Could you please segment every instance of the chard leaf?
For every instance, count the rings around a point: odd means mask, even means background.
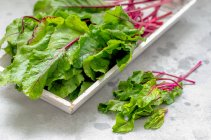
[[[69,93],[69,97],[70,101],[73,101],[87,90],[93,83],[94,82],[88,82],[84,81],[80,86],[77,86],[79,87],[70,94]]]
[[[83,92],[84,92],[94,83],[92,82],[83,82],[80,88],[80,91],[78,96],[81,96],[79,95],[83,94]]]
[[[99,104],[98,109],[100,111],[103,113],[106,113],[110,111],[113,112],[121,112],[122,110],[123,105],[127,103],[127,102],[116,100],[110,100],[109,102],[105,103],[103,103]]]
[[[56,9],[52,6],[52,4],[51,0],[38,0],[34,6],[34,15],[36,15],[36,16],[41,18],[42,17],[49,15],[52,15]]]
[[[129,81],[136,84],[143,84],[153,79],[154,79],[154,75],[150,72],[139,71],[135,71],[131,77],[129,77]]]
[[[58,62],[57,68],[56,68],[51,76],[49,76],[46,84],[47,85],[49,90],[50,90],[54,83],[55,82],[58,80],[60,81],[63,80],[68,80],[72,77],[74,76],[72,75],[76,75],[82,72],[81,71],[81,70],[71,67],[72,61],[72,57],[73,57],[75,52],[75,48],[79,47],[76,45],[78,44],[76,44],[72,46],[66,53],[59,63]]]
[[[106,40],[101,36],[100,35],[101,29],[100,31],[99,27],[93,27],[89,30],[91,31],[85,34],[86,35],[81,36],[79,42],[80,50],[78,54],[77,59],[76,58],[74,66],[78,68],[81,68],[82,66],[83,60],[87,58],[87,57],[95,54],[101,50],[106,46]],[[107,40],[108,42],[108,39]]]
[[[120,113],[119,112],[116,116],[116,124],[112,127],[113,131],[113,132],[120,133],[126,133],[132,131],[134,127],[134,120],[132,119],[128,119],[127,117]]]
[[[13,21],[13,22],[7,26],[5,35],[4,36],[2,40],[1,39],[0,48],[2,44],[6,41],[12,46],[17,46],[17,41],[19,34],[20,27],[21,23],[21,19],[16,19],[14,20]]]
[[[134,111],[136,112],[134,112],[132,117],[134,118],[132,119],[136,119],[134,120],[141,118],[142,117],[146,117],[152,115],[152,114],[154,111],[151,105],[148,105],[150,106],[146,106],[145,108],[139,108]]]
[[[28,65],[29,61],[25,55],[17,55],[16,54],[15,59],[11,65],[7,67],[4,71],[0,73],[0,85],[5,85],[9,83],[17,83],[15,84],[20,85],[22,84],[22,80],[25,72],[26,72]]]
[[[132,96],[137,94],[141,94],[143,95],[147,94],[150,90],[150,89],[155,83],[154,77],[152,73],[148,72],[139,71],[135,71],[131,77],[129,77],[127,81],[120,81],[119,85],[118,86],[118,90],[114,91],[113,94],[114,96],[120,100],[127,100]]]
[[[22,87],[23,91],[26,95],[32,99],[36,99],[40,97],[42,93],[44,87],[46,83],[48,76],[54,71],[57,66],[57,65],[62,58],[65,52],[63,49],[62,49],[57,52],[48,51],[46,52],[37,52],[35,51],[30,57],[30,63],[28,67],[27,71],[24,75],[24,77],[22,83]],[[40,57],[40,53],[41,55],[43,57]]]
[[[66,80],[59,80],[53,83],[52,87],[49,90],[55,94],[63,98],[67,97],[70,94],[76,90],[84,80],[84,78],[82,74],[80,73],[77,74],[72,76],[70,79]]]
[[[81,10],[81,8],[67,8],[67,7],[84,5],[87,6],[92,5],[92,6],[96,5],[100,5],[104,4],[104,1],[100,0],[94,0],[90,1],[84,0],[77,1],[79,0],[59,0],[61,1],[55,0],[38,0],[34,7],[34,15],[37,17],[41,18],[47,16],[61,16],[61,12],[63,16],[64,15],[75,14],[83,16],[89,16],[91,17],[100,12],[105,10],[107,9],[85,9]]]
[[[4,48],[7,53],[13,56],[16,55],[18,47],[19,47],[24,44],[26,45],[29,38],[30,37],[31,37],[33,30],[37,24],[37,23],[30,19],[28,19],[24,20],[28,23],[25,26],[25,31],[27,32],[22,33],[22,19],[20,18],[13,20],[13,22],[7,26],[5,35],[4,36],[0,42],[0,49],[6,40],[7,41],[7,45],[6,48]],[[26,43],[23,43],[24,42]]]
[[[121,108],[123,108],[122,111],[123,114],[128,116],[132,116],[132,112],[134,112],[134,111],[137,107],[137,103],[136,103],[138,99],[138,97],[137,99],[138,95],[133,96],[131,97],[129,102],[127,104],[123,104],[125,105]]]
[[[165,114],[167,113],[167,109],[157,109],[159,110],[155,110],[153,114],[148,119],[145,123],[144,126],[145,129],[157,129],[161,127],[163,125],[164,121]]]
[[[137,105],[140,107],[138,108],[143,108],[147,106],[153,102],[160,98],[160,90],[158,89],[152,89],[152,91],[149,91],[148,94],[142,97],[137,100]]]
[[[135,87],[131,86],[133,87],[128,87],[127,89],[125,88],[124,90],[119,89],[119,90],[114,91],[113,94],[116,98],[122,101],[126,101],[130,99],[133,95],[140,94],[141,88],[142,90],[142,85],[136,85]],[[124,81],[123,83],[123,81],[119,84],[119,88],[121,85],[121,87],[125,85],[125,87],[127,87],[127,83],[128,85],[132,85],[133,84]]]
[[[26,72],[28,68],[29,62],[30,64],[29,58],[32,54],[33,53],[32,50],[42,50],[42,49],[47,47],[47,44],[50,39],[50,34],[52,34],[52,31],[47,30],[50,32],[42,35],[45,35],[42,39],[38,40],[31,45],[27,45],[28,40],[31,38],[32,34],[33,31],[31,30],[29,26],[25,26],[25,32],[19,35],[16,41],[16,54],[13,59],[14,59],[11,65],[10,65],[1,73],[0,74],[2,78],[1,77],[0,85],[4,85],[10,83],[14,83],[21,87],[22,85],[22,81]],[[43,24],[37,27],[43,27]],[[29,19],[29,24],[31,24],[31,22]],[[10,40],[8,40],[9,45],[10,44]]]
[[[105,23],[114,24],[114,25],[118,24],[122,24],[126,26],[128,26],[132,28],[133,26],[133,24],[129,22],[127,21],[129,21],[129,17],[124,11],[121,6],[117,6],[114,10],[110,10],[106,12],[105,17],[104,19]]]
[[[176,98],[177,97],[181,95],[182,93],[182,89],[180,87],[176,87],[176,88],[169,92],[163,91],[161,96],[162,96],[163,101],[164,103],[169,105],[170,104],[174,103]]]
[[[86,23],[81,21],[81,18],[76,15],[71,15],[67,17],[66,20],[66,25],[72,29],[77,31],[81,33],[84,33],[89,31],[89,29],[86,24]]]

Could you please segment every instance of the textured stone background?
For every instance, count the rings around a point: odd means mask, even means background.
[[[25,139],[44,139],[92,140],[179,140],[211,140],[211,49],[211,0],[198,0],[197,4],[189,11],[182,18],[175,26],[166,33],[139,57],[132,63],[128,66],[124,72],[118,75],[105,86],[92,98],[87,102],[72,116],[69,115],[40,100],[36,101],[31,101],[21,94],[19,94],[12,86],[0,87],[0,140],[12,139],[16,139],[20,140]],[[119,79],[125,79],[135,70],[157,70],[180,74],[185,72],[199,60],[202,60],[205,64],[189,78],[194,79],[198,82],[195,86],[186,86],[184,90],[184,94],[173,104],[167,107],[169,111],[165,119],[165,123],[161,129],[154,131],[144,130],[143,126],[144,120],[140,120],[136,121],[134,131],[124,135],[113,134],[110,129],[114,123],[115,116],[99,114],[96,108],[98,104],[112,98],[111,92],[116,86]],[[2,37],[6,26],[13,18],[30,14],[33,4],[33,0],[0,0],[0,37]]]

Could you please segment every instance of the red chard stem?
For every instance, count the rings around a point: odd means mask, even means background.
[[[72,41],[64,47],[65,49],[66,50],[67,50],[75,43],[81,38],[79,37],[78,37]]]
[[[181,77],[170,74],[169,74],[165,72],[152,71],[152,73],[156,73],[160,75],[164,75],[172,77],[179,79],[181,78]],[[182,79],[185,81],[189,82],[193,84],[195,84],[195,81],[187,79]]]
[[[172,79],[166,78],[159,78],[156,80],[168,80],[173,82],[178,86],[181,88],[182,88],[180,84],[179,86],[179,83]]]
[[[182,81],[190,75],[202,65],[202,61],[199,61],[189,72],[180,78],[179,78],[177,82],[181,82]]]
[[[141,11],[152,8],[163,5],[164,4],[171,2],[171,0],[164,0],[166,1],[162,1],[158,3],[147,6],[143,8],[136,9],[129,11],[127,11],[127,13],[139,11]],[[134,2],[134,4],[135,4],[135,3]]]

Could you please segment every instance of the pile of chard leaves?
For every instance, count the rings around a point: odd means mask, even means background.
[[[0,85],[5,85],[9,83],[13,83],[16,84],[17,89],[21,91],[27,96],[32,99],[38,99],[41,95],[44,88],[63,98],[67,98],[71,100],[75,99],[81,94],[94,82],[101,77],[111,68],[117,64],[120,70],[123,70],[130,61],[132,56],[133,51],[136,46],[138,40],[142,40],[143,29],[135,29],[133,24],[130,23],[128,16],[121,7],[116,7],[113,9],[99,9],[61,8],[62,6],[81,5],[96,5],[104,3],[99,0],[95,0],[91,1],[83,0],[79,2],[78,0],[64,0],[60,1],[56,0],[40,0],[35,4],[34,13],[34,17],[28,16],[16,19],[7,27],[5,36],[1,41],[1,45],[5,40],[7,44],[5,51],[12,56],[12,62],[0,75]]]
[[[132,131],[134,127],[134,121],[142,117],[146,117],[150,116],[146,122],[144,127],[148,129],[153,128],[151,129],[156,129],[161,127],[164,121],[164,117],[167,110],[160,108],[162,109],[156,108],[160,105],[164,103],[169,104],[173,103],[176,97],[182,93],[182,89],[178,87],[171,91],[163,90],[156,88],[152,89],[157,85],[156,78],[152,72],[137,71],[130,77],[129,77],[127,81],[121,81],[118,86],[118,89],[113,92],[115,98],[105,103],[99,103],[98,110],[104,113],[112,112],[117,113],[116,118],[116,123],[113,127],[113,132],[120,133],[124,133]]]
[[[120,81],[119,86],[118,84],[118,89],[113,92],[115,98],[105,103],[99,103],[98,110],[103,113],[116,113],[116,123],[113,127],[113,132],[120,133],[126,133],[132,131],[134,127],[134,121],[144,117],[148,117],[148,118],[144,125],[144,129],[158,129],[163,125],[164,121],[165,114],[167,113],[167,109],[159,107],[163,104],[168,105],[174,103],[176,98],[182,94],[183,85],[182,81],[188,82],[195,85],[195,82],[191,80],[186,79],[188,76],[200,66],[201,66],[202,62],[201,61],[184,76],[176,76],[163,72],[153,72],[135,71],[132,76],[125,81]],[[169,76],[166,78],[161,78],[161,76]],[[167,78],[170,76],[174,78],[174,79]],[[178,80],[173,80],[176,78]]]

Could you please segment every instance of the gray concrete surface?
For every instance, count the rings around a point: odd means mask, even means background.
[[[211,140],[211,0],[198,0],[197,4],[189,11],[188,11],[178,23],[157,41],[141,56],[128,66],[124,72],[118,75],[105,86],[92,98],[81,107],[75,114],[71,116],[40,100],[36,101],[30,101],[23,95],[19,93],[12,86],[0,87],[0,140],[36,140],[41,139],[58,140],[56,139],[69,140]],[[157,70],[180,74],[185,72],[199,60],[203,60],[204,64],[198,71],[189,77],[197,81],[196,86],[186,86],[184,89],[184,94],[173,104],[167,107],[169,110],[162,128],[155,131],[144,130],[143,126],[144,120],[140,120],[136,121],[134,131],[125,135],[111,133],[111,128],[114,123],[115,119],[113,115],[106,115],[100,114],[97,110],[97,105],[101,102],[106,101],[112,97],[111,93],[120,79],[125,79],[135,70]],[[0,0],[0,36],[2,37],[6,26],[13,18],[32,13],[31,10],[33,4],[33,0]]]

